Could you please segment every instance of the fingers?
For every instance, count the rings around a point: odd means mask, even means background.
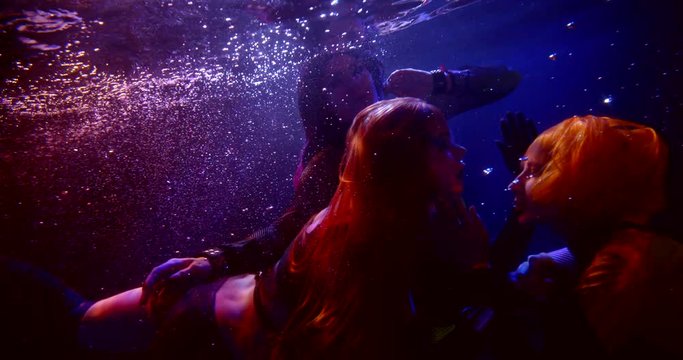
[[[525,151],[530,142],[534,140],[537,135],[537,132],[534,123],[521,112],[507,112],[500,122],[501,133],[503,137],[503,141],[507,146],[519,151]]]
[[[471,224],[480,225],[485,229],[483,222],[476,209],[474,205],[468,207],[462,198],[458,198],[458,199],[454,201],[454,212],[461,224]]]
[[[178,271],[188,266],[193,260],[193,258],[174,258],[154,268],[147,277],[144,282],[142,288],[142,292],[140,301],[143,305],[148,301],[153,291],[159,284]]]
[[[488,231],[483,221],[477,211],[475,206],[470,206],[469,211],[470,217],[470,221],[475,229],[478,238],[486,249],[488,254],[489,240],[489,236]]]
[[[404,93],[405,84],[407,75],[406,73],[406,69],[400,69],[396,70],[390,74],[385,83],[384,88],[385,92],[399,96],[402,96]]]
[[[429,72],[421,70],[409,68],[393,71],[385,82],[385,92],[393,94],[397,96],[410,96],[420,98],[425,98],[430,95],[433,87],[432,76]]]
[[[207,258],[196,258],[186,267],[170,276],[168,280],[178,281],[184,283],[194,283],[203,280],[207,279],[211,274],[211,265]]]
[[[515,112],[512,116],[512,122],[514,130],[516,136],[514,137],[519,137],[520,135],[526,135],[526,128],[527,130],[526,124],[527,120],[523,113],[519,112]],[[524,136],[525,140],[527,138]]]
[[[165,263],[154,268],[145,281],[145,286],[153,287],[159,280],[166,279],[171,275],[184,268],[191,264],[194,259],[192,258],[175,258],[171,259]]]
[[[521,127],[522,126],[526,123],[528,119],[526,117],[523,112],[515,112],[514,115],[513,115],[517,125]]]
[[[556,265],[553,259],[548,256],[544,253],[540,253],[538,254],[529,256],[527,261],[529,265],[529,273],[537,275],[544,278],[550,276],[555,273]]]
[[[515,143],[520,150],[526,150],[526,148],[528,137],[528,120],[522,112],[516,112],[513,116],[513,129],[514,133],[513,135]]]
[[[390,94],[394,94],[396,90],[396,85],[397,79],[396,81],[397,74],[396,76],[397,71],[393,71],[386,80],[383,85],[384,87],[384,92]]]
[[[517,112],[515,115],[515,124],[520,141],[519,142],[520,147],[522,146],[527,147],[537,136],[537,131],[534,122],[530,119],[526,117],[523,113]]]
[[[478,226],[483,226],[483,222],[481,218],[476,210],[476,206],[472,205],[468,207],[468,220],[469,222]]]
[[[212,274],[212,268],[208,259],[204,257],[192,258],[172,259],[154,269],[145,282],[145,286],[142,291],[147,291],[141,297],[140,303],[153,318],[162,318],[170,308],[174,304],[192,287],[210,278]]]
[[[534,123],[530,118],[526,117],[524,113],[518,112],[510,116],[514,119],[511,120],[513,129],[509,130],[514,133],[513,138],[518,138],[517,143],[521,150],[525,150],[538,135],[536,127]]]
[[[515,277],[524,276],[528,273],[529,269],[529,263],[525,261],[520,264],[514,273]]]
[[[511,123],[514,121],[514,114],[510,112],[507,112],[500,122],[500,127],[504,143],[509,146],[510,143],[513,136],[513,132],[512,127],[515,126]]]
[[[534,139],[537,135],[537,131],[533,122],[520,112],[507,112],[500,122],[500,126],[504,141],[510,145],[513,145],[520,142],[517,140],[521,137],[525,139]]]
[[[556,265],[550,257],[543,253],[535,255],[528,256],[527,261],[520,264],[516,271],[510,274],[510,278],[517,287],[536,301],[544,301],[552,295],[556,288],[557,275],[554,269]]]

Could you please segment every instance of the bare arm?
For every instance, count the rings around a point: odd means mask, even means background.
[[[143,290],[142,303],[147,304],[156,312],[161,312],[160,317],[168,310],[168,306],[172,304],[188,289],[216,277],[261,271],[273,265],[281,256],[309,218],[328,204],[338,184],[338,171],[343,149],[329,147],[318,152],[309,162],[303,172],[299,185],[295,190],[294,198],[289,208],[267,228],[261,229],[245,240],[235,243],[223,245],[216,249],[210,249],[204,252],[204,257],[172,259],[154,269],[146,279]]]
[[[81,320],[79,331],[79,341],[81,345],[89,349],[100,351],[121,352],[139,351],[148,348],[152,341],[155,331],[155,327],[144,307],[140,304],[141,288],[136,288],[99,301],[90,307]]]

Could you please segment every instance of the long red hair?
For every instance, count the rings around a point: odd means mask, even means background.
[[[440,111],[418,99],[400,98],[379,102],[370,106],[357,115],[347,137],[347,146],[338,188],[327,210],[314,222],[321,221],[312,229],[304,228],[284,259],[284,272],[300,286],[300,291],[272,358],[352,358],[376,356],[393,358],[404,356],[410,342],[415,342],[411,298],[421,246],[420,241],[425,234],[434,186],[427,167],[427,154],[431,138],[428,127],[434,121],[446,121]]]

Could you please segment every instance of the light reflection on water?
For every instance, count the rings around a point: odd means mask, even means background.
[[[207,1],[136,1],[91,3],[66,0],[63,8],[32,10],[29,1],[2,8],[0,39],[4,45],[0,57],[0,78],[4,85],[0,91],[1,169],[3,199],[0,208],[7,223],[3,253],[29,254],[29,259],[68,279],[73,284],[97,296],[134,285],[153,264],[172,255],[187,254],[221,242],[239,239],[280,213],[291,195],[291,178],[303,140],[294,103],[298,68],[313,53],[368,45],[381,52],[376,43],[377,31],[368,31],[367,23],[352,31],[344,26],[329,32],[317,22],[321,14],[329,11],[329,3],[301,17],[269,20],[255,13],[252,1]],[[384,1],[374,1],[376,15],[381,9],[385,28],[388,20],[415,12],[399,14]],[[324,36],[337,36],[340,41],[311,44],[315,30]],[[110,278],[106,282],[91,277]],[[343,7],[334,5],[339,14]]]
[[[8,13],[1,25],[4,36],[15,36],[20,45],[4,54],[4,59],[13,58],[11,66],[3,71],[5,85],[2,92],[2,104],[11,113],[47,114],[106,107],[110,96],[120,100],[133,98],[135,92],[153,93],[166,84],[189,90],[197,80],[207,81],[222,89],[239,89],[242,95],[263,96],[284,77],[291,78],[301,62],[311,55],[310,39],[315,31],[333,32],[336,42],[322,42],[327,50],[358,46],[362,43],[373,42],[369,34],[386,34],[400,30],[473,3],[478,0],[457,0],[436,2],[351,1],[326,3],[312,1],[310,7],[299,4],[289,7],[285,1],[235,1],[227,2],[205,1],[166,2],[148,1],[115,5],[107,2],[97,11],[86,3],[74,3],[76,11],[60,9],[22,11],[16,14]],[[335,22],[323,25],[319,24],[321,17],[350,16],[367,20],[357,35],[346,29],[334,29]],[[68,96],[55,96],[66,89],[72,93]],[[274,17],[268,25],[264,22],[267,16]]]
[[[190,101],[193,86],[199,81],[211,84],[216,88],[207,95],[224,97],[236,93],[224,90],[239,88],[241,95],[256,96],[271,90],[283,78],[292,77],[298,66],[306,57],[307,51],[303,45],[292,40],[292,31],[275,28],[266,28],[246,34],[235,33],[222,45],[221,52],[213,53],[197,47],[189,48],[167,57],[160,57],[158,63],[140,63],[137,58],[117,59],[116,46],[111,44],[100,44],[93,48],[93,39],[99,36],[107,38],[106,34],[93,35],[101,21],[95,20],[81,26],[78,33],[64,45],[48,45],[59,47],[58,51],[36,55],[32,58],[15,60],[2,93],[3,104],[11,113],[50,114],[73,110],[86,111],[96,108],[102,108],[114,98],[120,101],[136,97],[139,93],[152,94],[170,87],[188,91],[188,99],[179,99],[179,101]],[[152,100],[148,105],[171,106],[167,101],[154,101],[153,95],[139,100]],[[68,30],[70,26],[62,26],[52,31]],[[66,90],[70,92],[69,96],[55,96]],[[32,21],[43,21],[42,15]],[[28,47],[36,51],[36,43]]]
[[[13,57],[12,62],[2,69],[3,81],[0,104],[2,205],[0,209],[11,228],[2,231],[10,240],[3,244],[3,253],[30,254],[30,259],[69,279],[75,285],[100,296],[109,288],[131,287],[155,263],[174,254],[186,254],[214,244],[240,238],[281,212],[291,192],[291,175],[302,142],[293,99],[298,66],[308,55],[308,51],[291,31],[277,26],[261,26],[233,16],[224,29],[209,28],[203,33],[182,34],[201,29],[205,11],[186,18],[173,17],[186,10],[165,11],[163,6],[157,8],[157,23],[145,24],[132,13],[106,13],[94,18],[64,10],[23,12],[3,24],[22,37],[2,54]],[[91,269],[90,274],[113,281],[92,280],[82,274],[83,269]],[[121,264],[127,269],[110,276]],[[94,290],[91,285],[106,286]]]

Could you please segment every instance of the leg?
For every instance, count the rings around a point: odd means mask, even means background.
[[[77,336],[78,321],[90,303],[54,276],[27,263],[0,257],[0,288],[2,292],[0,299],[0,318],[6,330],[0,341],[4,354],[20,353],[23,358],[39,358],[45,355],[55,356],[56,354],[73,355],[78,353]]]

